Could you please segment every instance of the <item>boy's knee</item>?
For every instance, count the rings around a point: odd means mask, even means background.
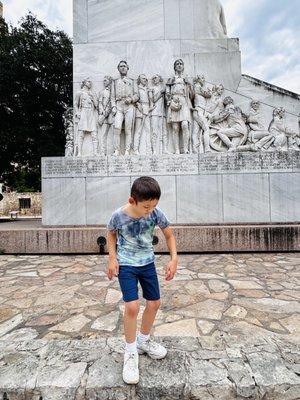
[[[147,306],[152,309],[154,310],[158,310],[160,308],[161,304],[161,300],[160,299],[158,300],[154,300],[152,301],[148,300],[147,302]]]
[[[134,301],[128,302],[125,303],[125,313],[130,316],[133,317],[137,316],[139,312],[140,305],[138,300]]]

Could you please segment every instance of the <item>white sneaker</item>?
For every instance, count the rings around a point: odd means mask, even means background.
[[[125,352],[124,355],[123,375],[123,379],[125,383],[130,384],[137,384],[139,381],[139,373],[138,364],[139,362],[138,357],[138,353],[131,353]]]
[[[167,349],[163,346],[156,342],[150,339],[147,340],[143,342],[139,342],[137,339],[137,349],[139,354],[147,353],[152,359],[161,359],[165,357],[167,353]]]

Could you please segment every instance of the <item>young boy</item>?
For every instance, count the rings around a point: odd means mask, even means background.
[[[160,294],[158,280],[154,262],[154,255],[152,243],[154,229],[157,224],[164,234],[171,257],[165,271],[165,280],[172,280],[177,270],[177,256],[175,240],[167,218],[157,206],[161,195],[160,187],[156,180],[150,177],[140,177],[134,181],[128,203],[114,212],[107,226],[108,230],[108,240],[109,262],[106,276],[111,280],[114,276],[118,277],[125,304],[124,321],[124,328],[126,344],[125,348],[123,372],[123,380],[129,384],[135,384],[139,382],[138,354],[147,353],[152,359],[163,359],[168,351],[161,345],[150,339],[150,332],[157,312],[160,306]],[[139,281],[147,304],[143,313],[140,331],[136,338],[137,316],[139,311],[138,288]]]

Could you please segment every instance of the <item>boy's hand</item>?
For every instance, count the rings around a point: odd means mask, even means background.
[[[177,260],[171,260],[168,264],[165,271],[165,280],[170,281],[168,280],[172,280],[177,270]]]
[[[107,272],[107,276],[109,279],[110,281],[114,276],[118,276],[119,272],[119,265],[117,261],[118,260],[110,260],[108,265]]]

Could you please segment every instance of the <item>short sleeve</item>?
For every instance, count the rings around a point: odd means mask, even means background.
[[[157,225],[162,229],[163,229],[167,228],[170,224],[170,223],[168,219],[161,209],[157,208],[156,209],[156,225]]]
[[[118,222],[119,218],[118,217],[118,213],[115,211],[112,215],[107,225],[107,229],[110,231],[117,231],[118,227]]]

